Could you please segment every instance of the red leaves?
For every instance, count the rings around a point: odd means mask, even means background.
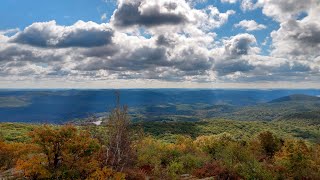
[[[236,180],[237,179],[241,179],[241,177],[237,174],[233,172],[231,172],[225,167],[219,163],[215,161],[210,163],[209,163],[200,168],[195,170],[193,173],[194,176],[201,178],[210,177],[214,177],[214,179],[232,179]]]

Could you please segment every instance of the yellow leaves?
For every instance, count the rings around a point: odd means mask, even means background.
[[[99,169],[97,170],[88,177],[87,180],[103,180],[107,179],[116,180],[125,180],[125,174],[119,172],[115,172],[110,168],[104,167],[103,169]]]
[[[226,145],[231,142],[233,142],[235,141],[230,134],[224,133],[217,135],[201,136],[197,137],[195,141],[194,142],[196,146],[206,152],[209,152],[213,150],[218,147],[222,147]]]
[[[287,140],[279,153],[277,153],[275,158],[278,160],[295,160],[292,158],[299,158],[296,160],[301,160],[308,159],[310,155],[310,151],[306,144],[302,141],[291,140]]]
[[[317,144],[313,149],[312,153],[312,157],[310,158],[313,160],[312,164],[313,162],[313,166],[316,172],[320,172],[320,144]],[[319,177],[320,180],[320,173],[318,177]]]
[[[126,175],[124,173],[116,172],[114,175],[114,180],[125,180]]]
[[[217,136],[212,135],[210,136],[200,136],[196,138],[195,142],[196,146],[201,147],[209,147],[211,146],[213,142],[215,142],[217,138],[215,137]]]
[[[287,175],[290,176],[300,178],[306,178],[313,174],[312,173],[312,167],[313,161],[311,158],[312,152],[310,148],[303,141],[299,140],[287,140],[280,150],[280,152],[276,153],[275,158],[276,164],[278,164],[282,166],[286,169]]]
[[[184,172],[191,172],[193,169],[198,167],[208,160],[208,156],[197,149],[194,142],[190,137],[178,137],[178,138],[176,143],[169,143],[158,140],[151,137],[147,137],[143,139],[136,144],[137,155],[138,161],[138,166],[152,172],[152,174],[160,178],[167,175],[171,177],[170,179],[178,177],[178,175]]]

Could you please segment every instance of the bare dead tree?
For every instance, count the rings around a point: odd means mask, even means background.
[[[106,127],[107,125],[107,139],[106,146],[103,153],[105,165],[111,167],[115,170],[121,172],[132,161],[133,155],[133,151],[131,147],[130,131],[129,128],[130,122],[130,118],[128,114],[128,110],[127,106],[120,106],[120,93],[116,91],[116,107],[110,114],[107,120]]]

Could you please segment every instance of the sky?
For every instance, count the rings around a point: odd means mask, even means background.
[[[160,0],[66,0],[62,1],[24,0],[0,0],[0,88],[320,88],[320,0],[315,0]]]

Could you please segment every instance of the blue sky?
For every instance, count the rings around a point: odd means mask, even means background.
[[[317,87],[319,76],[319,66],[320,58],[318,48],[320,48],[320,23],[316,20],[319,14],[319,2],[315,0],[300,1],[250,0],[176,0],[138,0],[134,1],[122,0],[78,0],[52,1],[34,0],[30,1],[16,0],[1,0],[0,5],[0,68],[1,72],[0,82],[6,87],[26,87],[30,86],[43,87],[78,87],[83,85],[93,87],[124,87],[128,86],[147,87],[175,87],[182,83],[184,87],[244,87],[248,86],[265,87],[292,86],[299,81],[298,87],[305,83],[311,87]]]
[[[116,7],[116,4],[111,2],[106,3],[106,2],[99,0],[77,0],[55,1],[31,0],[24,1],[22,0],[1,0],[0,13],[1,17],[0,24],[0,29],[7,29],[18,28],[23,29],[31,24],[35,22],[42,22],[46,21],[55,20],[62,25],[70,25],[74,24],[77,20],[90,21],[101,22],[100,18],[103,13],[107,13],[108,17],[110,17]]]
[[[0,29],[4,30],[7,29],[12,29],[16,28],[23,29],[31,24],[35,22],[42,22],[54,20],[59,24],[68,26],[73,24],[79,20],[88,21],[93,21],[97,23],[105,22],[109,21],[114,11],[117,7],[117,2],[114,0],[77,0],[55,1],[31,0],[33,1],[9,0],[2,0],[0,8],[0,16],[3,17],[0,21]],[[279,28],[279,23],[266,16],[258,9],[249,12],[245,12],[240,9],[240,2],[232,4],[226,3],[222,3],[219,0],[209,1],[195,5],[195,8],[200,9],[204,8],[209,5],[216,6],[222,12],[232,9],[236,11],[236,15],[230,17],[229,21],[218,29],[214,30],[217,34],[219,38],[232,36],[241,33],[245,33],[246,29],[236,28],[232,26],[244,19],[250,19],[254,20],[260,24],[264,24],[268,27],[260,31],[256,31],[252,32],[258,40],[258,43],[262,43],[272,30]],[[102,14],[106,14],[107,19],[101,20]]]

